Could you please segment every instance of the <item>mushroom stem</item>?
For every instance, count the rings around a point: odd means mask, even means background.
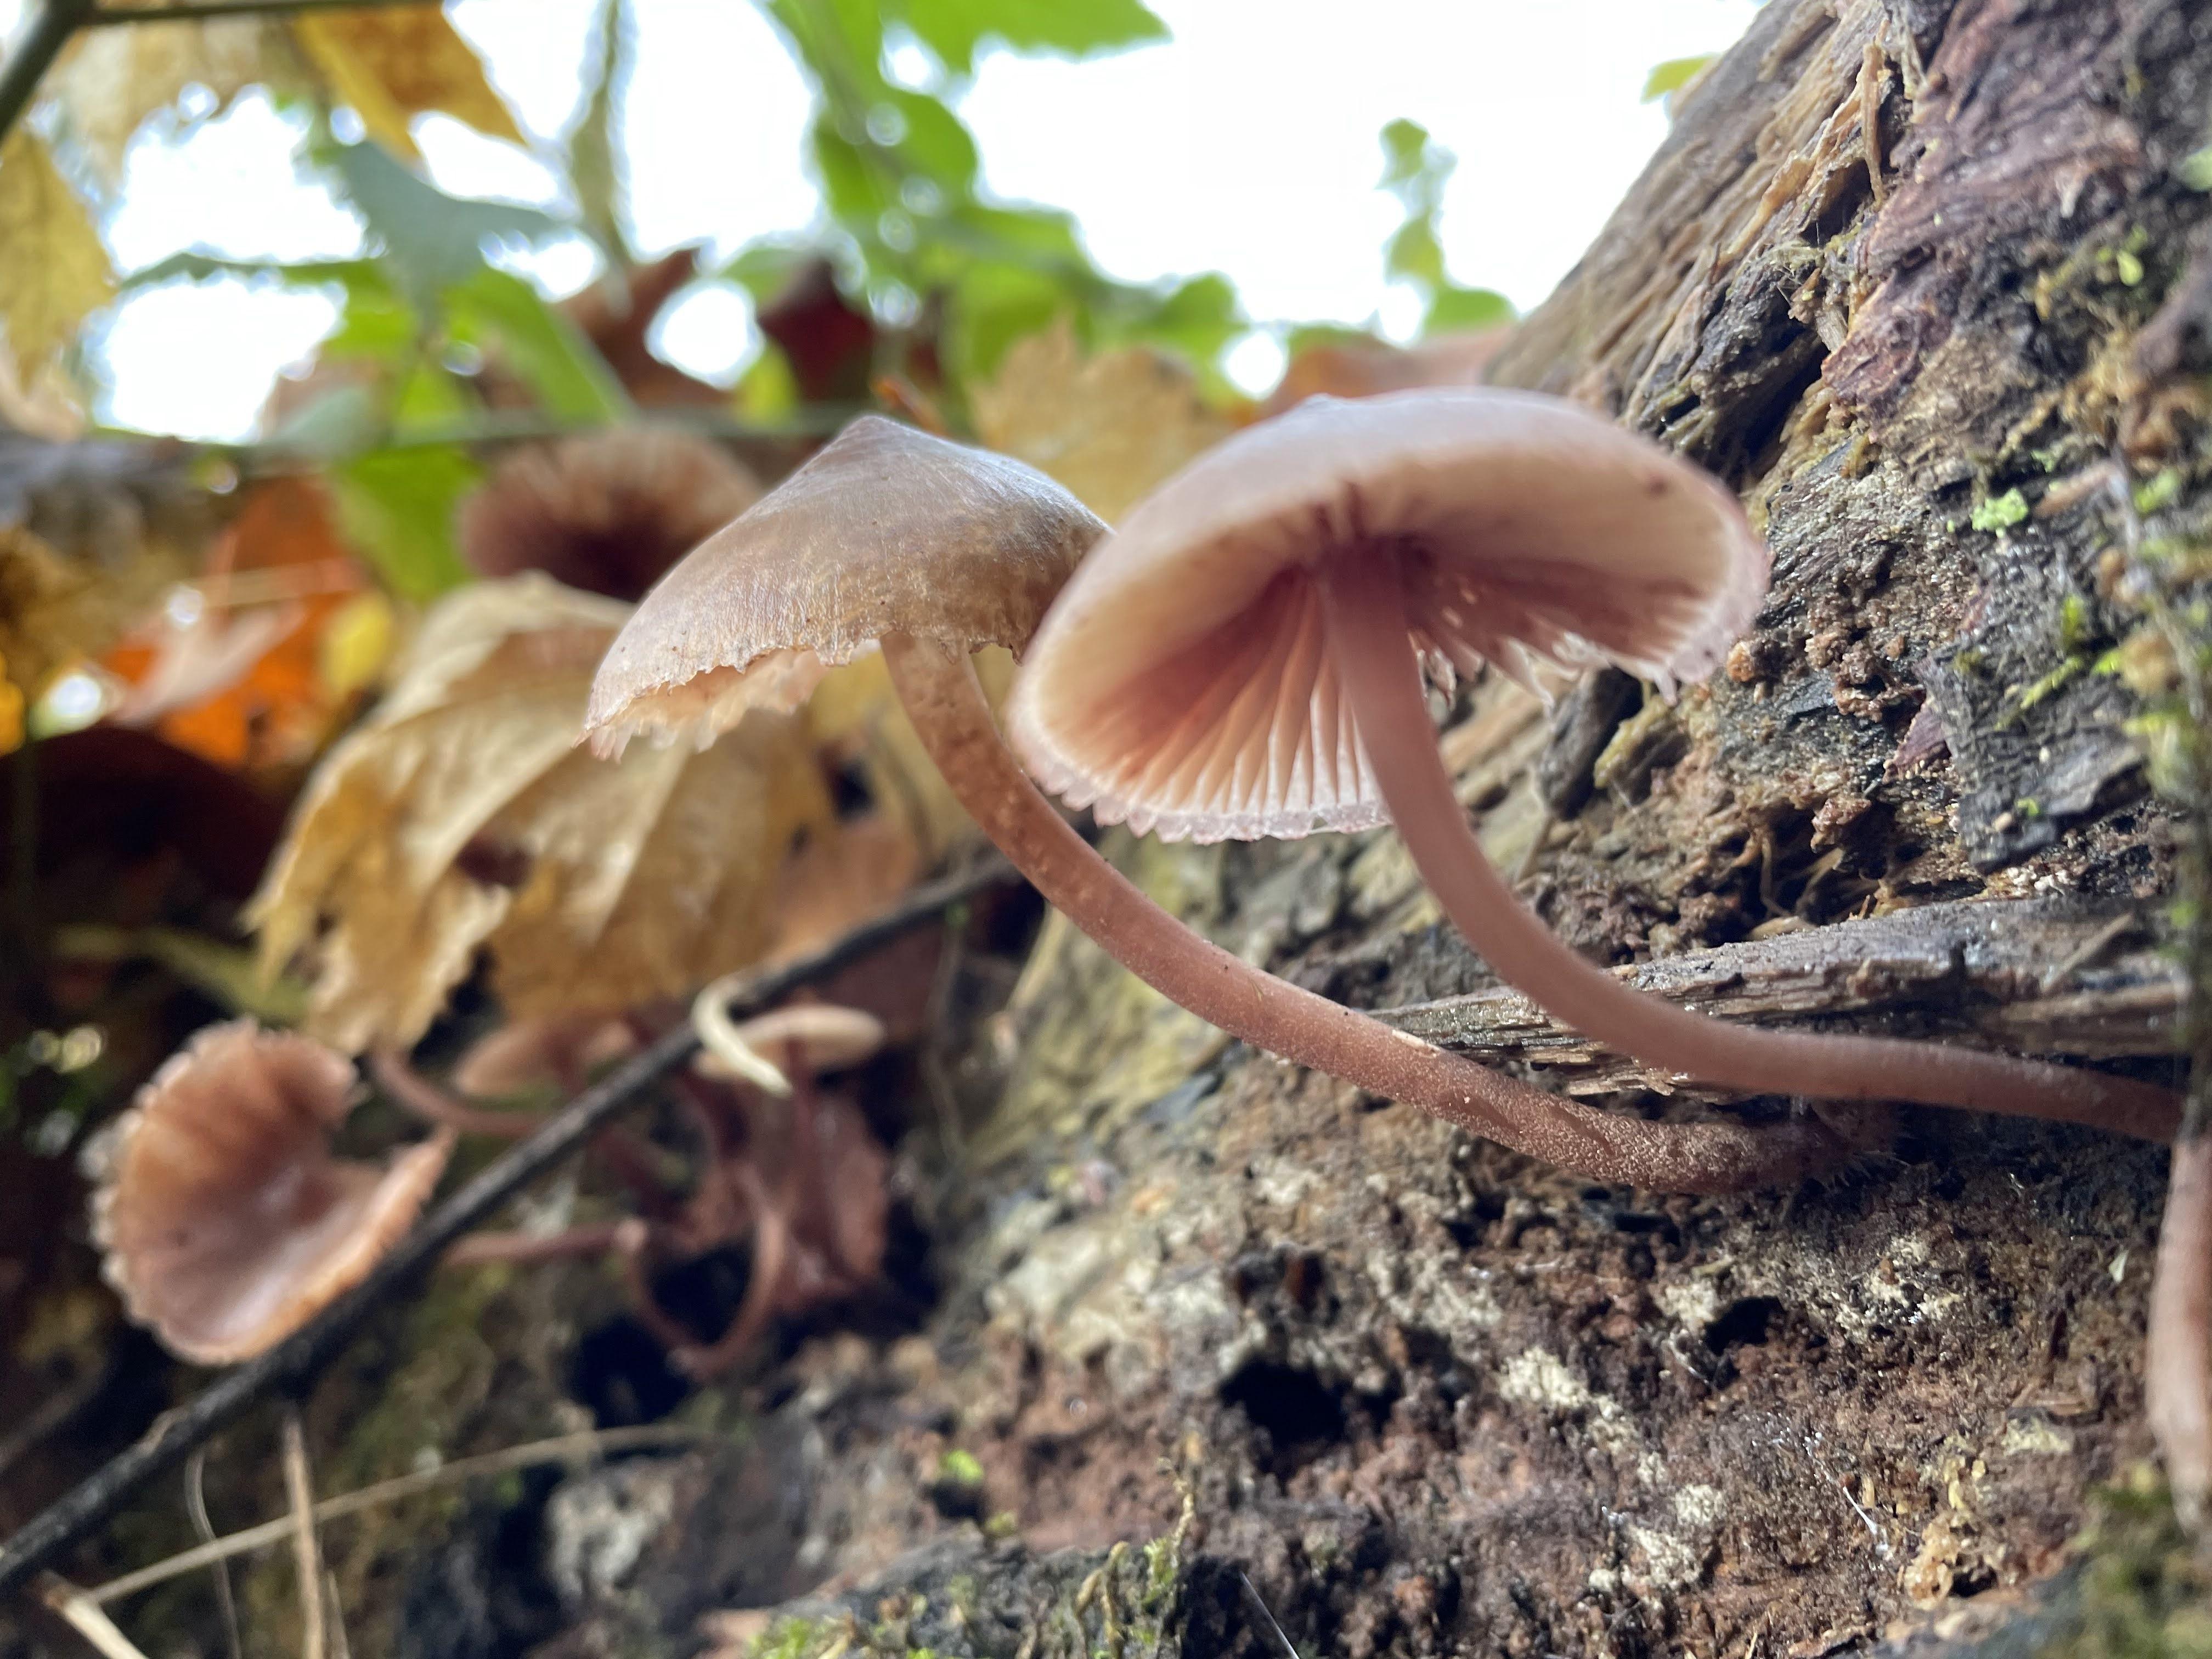
[[[1124,967],[1176,1003],[1247,1042],[1387,1098],[1408,1103],[1517,1151],[1597,1181],[1686,1192],[1728,1192],[1789,1182],[1839,1163],[1846,1149],[1821,1123],[1804,1119],[1755,1128],[1725,1123],[1660,1124],[1608,1114],[1547,1093],[1273,977],[1189,931],[1109,866],[1039,793],[1006,749],[966,655],[902,635],[886,635],[881,647],[906,711],[946,782],[975,820],[1042,895]]]
[[[2144,1368],[2147,1416],[2160,1451],[2179,1515],[2192,1531],[2203,1527],[2208,1492],[2212,1492],[2212,1133],[2182,1136],[2174,1146],[2167,1202],[2160,1237],[2149,1310]]]
[[[1580,957],[1525,907],[1490,863],[1455,795],[1438,753],[1409,635],[1397,552],[1373,545],[1331,559],[1320,574],[1331,648],[1374,778],[1402,841],[1437,902],[1492,969],[1556,1018],[1638,1059],[1703,1081],[1754,1091],[1846,1100],[1891,1100],[2076,1122],[2161,1142],[2173,1139],[2180,1102],[2171,1092],[2128,1079],[1937,1043],[1861,1036],[1778,1031],[1729,1024],[1649,996]]]

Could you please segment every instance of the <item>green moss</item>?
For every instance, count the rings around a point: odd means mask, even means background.
[[[2149,479],[2136,486],[2133,493],[2134,506],[2138,513],[2146,514],[2156,512],[2171,504],[2179,495],[2184,480],[2179,469],[2170,467],[2162,470]]]
[[[2030,510],[2020,489],[2014,487],[1978,505],[1972,511],[1970,522],[1976,531],[2001,532],[2027,520]]]
[[[2212,1613],[2206,1599],[2212,1588],[2204,1567],[2174,1516],[2168,1492],[2145,1472],[2124,1486],[2100,1494],[2100,1517],[2080,1542],[2086,1561],[2081,1582],[2081,1605],[2075,1628],[2039,1650],[2041,1659],[2212,1659]]]
[[[956,1448],[945,1451],[939,1459],[937,1477],[939,1481],[964,1487],[980,1486],[984,1481],[984,1473],[979,1462],[973,1455],[963,1449]]]

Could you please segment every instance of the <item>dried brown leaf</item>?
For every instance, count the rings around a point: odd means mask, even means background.
[[[64,348],[85,317],[113,296],[114,286],[110,256],[83,204],[57,169],[41,139],[20,125],[0,148],[0,325],[23,380],[31,380]]]
[[[84,31],[78,33],[50,82],[70,132],[112,180],[119,177],[123,155],[130,140],[149,117],[172,105],[188,85],[200,85],[214,95],[212,115],[251,84],[287,87],[301,80],[301,65],[281,25],[267,18],[244,16],[194,21],[156,22]]]
[[[566,589],[535,574],[461,590],[431,611],[385,702],[316,769],[252,910],[266,964],[280,965],[312,945],[314,1030],[346,1049],[418,1037],[483,946],[509,1011],[523,1016],[625,1006],[681,992],[753,959],[769,941],[775,876],[800,830],[826,825],[830,808],[799,720],[759,716],[703,752],[640,747],[614,763],[574,747],[592,674],[629,606]]]
[[[447,113],[491,137],[521,143],[514,117],[490,84],[480,59],[438,7],[426,5],[327,11],[293,18],[293,38],[327,82],[333,97],[356,109],[370,137],[404,159],[419,156],[408,128],[413,115],[433,111]]]
[[[1188,369],[1174,359],[1142,347],[1118,349],[1085,359],[1066,323],[1016,343],[990,385],[977,388],[971,398],[979,434],[988,447],[1029,463],[1061,483],[1109,523],[1180,467],[1229,434],[1230,422],[1206,406]]]

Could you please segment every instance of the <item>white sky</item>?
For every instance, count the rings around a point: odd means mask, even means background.
[[[1459,157],[1441,228],[1452,275],[1533,306],[1573,264],[1664,132],[1664,114],[1637,100],[1652,64],[1728,46],[1750,22],[1753,0],[1156,0],[1173,41],[1082,64],[989,54],[958,105],[976,136],[991,191],[1072,210],[1103,268],[1132,281],[1219,269],[1262,324],[1330,319],[1407,326],[1413,301],[1384,284],[1381,251],[1399,210],[1378,188],[1381,126],[1401,115],[1420,122]],[[818,207],[802,157],[807,89],[774,31],[743,0],[634,0],[638,45],[623,104],[633,237],[646,255],[702,240],[724,254],[764,234],[805,230]],[[180,143],[142,132],[106,232],[126,270],[190,246],[241,257],[344,256],[359,249],[354,216],[293,175],[289,130],[258,96]],[[243,435],[278,368],[308,352],[334,318],[321,295],[222,283],[141,292],[116,307],[100,343],[111,385],[106,416],[124,425],[215,438]],[[534,138],[550,140],[574,117],[593,0],[456,0],[451,9]],[[417,134],[437,182],[457,192],[551,201],[553,175],[536,160],[440,118],[426,118]],[[753,349],[749,308],[732,291],[698,290],[665,321],[661,349],[694,372],[726,378]],[[581,245],[550,250],[527,267],[551,292],[572,290],[592,274]],[[1232,354],[1231,371],[1257,387],[1273,379],[1280,350],[1263,332]],[[24,0],[0,0],[0,30],[14,23]]]

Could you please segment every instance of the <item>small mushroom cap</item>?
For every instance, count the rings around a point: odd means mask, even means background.
[[[778,1069],[787,1064],[813,1075],[838,1071],[865,1063],[883,1049],[886,1041],[885,1025],[873,1015],[860,1010],[819,1003],[793,1003],[747,1020],[734,1028],[742,1047]],[[695,1061],[695,1068],[706,1076],[728,1077],[739,1073],[710,1048]]]
[[[748,471],[708,440],[683,431],[660,428],[630,428],[587,434],[517,451],[460,504],[456,535],[465,560],[481,575],[501,579],[532,568],[544,571],[567,586],[633,602],[689,550],[760,499],[762,487]]]
[[[1672,453],[1571,404],[1535,394],[1455,386],[1347,401],[1317,397],[1212,449],[1136,507],[1071,580],[1034,641],[1010,709],[1010,737],[1035,775],[1073,803],[1164,837],[1213,841],[1372,827],[1386,817],[1330,654],[1316,567],[1389,548],[1399,553],[1413,647],[1473,673],[1485,659],[1524,682],[1537,664],[1571,668],[1608,659],[1662,686],[1705,675],[1755,613],[1766,587],[1768,556],[1729,493]]]
[[[260,1030],[248,1019],[203,1030],[147,1083],[118,1129],[95,1206],[95,1232],[106,1252],[106,1270],[131,1315],[181,1357],[204,1364],[228,1364],[268,1349],[362,1279],[413,1222],[441,1174],[453,1144],[449,1132],[404,1150],[386,1166],[332,1158],[328,1139],[356,1098],[355,1068],[342,1054],[300,1036]]]
[[[994,643],[1020,652],[1076,562],[1105,526],[1061,486],[1020,462],[938,438],[877,416],[860,416],[754,507],[698,546],[649,592],[606,654],[593,686],[585,726],[602,753],[617,752],[632,734],[708,736],[734,723],[748,707],[794,708],[811,691],[824,665],[844,663],[890,632],[902,632],[973,651]]]

